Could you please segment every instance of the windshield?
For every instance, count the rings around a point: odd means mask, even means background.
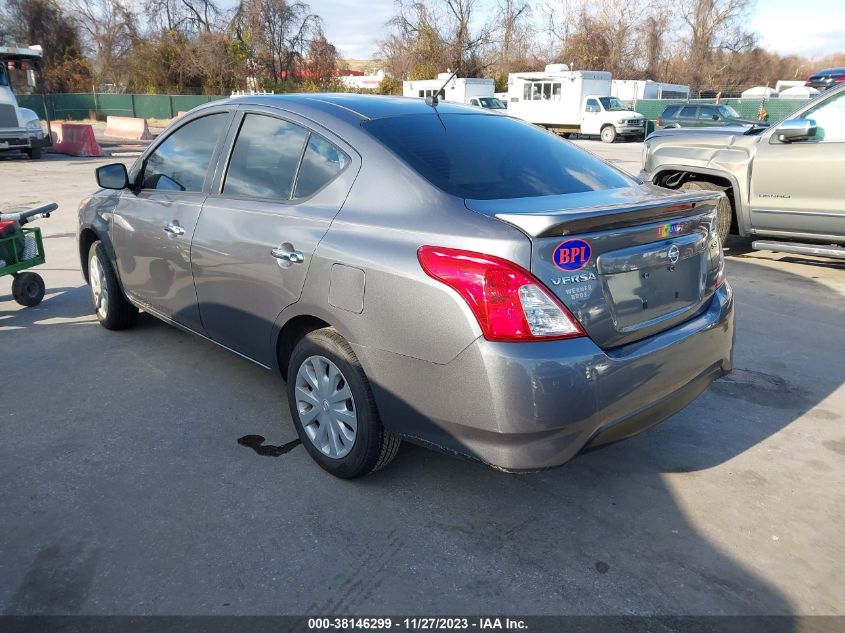
[[[606,111],[623,111],[627,109],[621,102],[618,98],[614,97],[600,97],[599,100]]]
[[[434,185],[449,194],[468,199],[501,199],[544,196],[628,187],[636,183],[617,170],[586,152],[550,133],[510,117],[485,114],[418,114],[375,119],[363,122],[362,127]]]
[[[483,108],[494,109],[505,109],[504,104],[497,98],[485,98],[483,97],[478,99]]]
[[[731,106],[727,105],[719,105],[717,109],[720,115],[724,118],[740,118],[740,116]]]

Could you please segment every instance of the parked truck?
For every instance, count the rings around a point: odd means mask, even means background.
[[[463,103],[496,109],[504,107],[494,97],[495,84],[493,79],[481,78],[465,78],[453,77],[451,72],[445,73],[439,73],[436,79],[426,80],[403,81],[403,96],[423,98],[432,97],[442,88],[442,94],[438,97],[445,102]]]
[[[40,158],[44,147],[51,144],[48,119],[46,133],[36,112],[19,106],[15,94],[15,89],[25,89],[31,92],[35,90],[42,57],[41,46],[31,46],[26,48],[10,47],[0,47],[0,151],[21,150],[34,159]],[[45,102],[45,114],[47,110]]]
[[[690,89],[688,85],[664,83],[651,80],[620,80],[612,79],[611,84],[611,96],[617,97],[623,102],[629,102],[646,99],[689,99]]]
[[[646,129],[644,116],[628,109],[618,98],[611,96],[612,77],[608,71],[571,71],[563,64],[546,65],[546,71],[515,73],[508,76],[508,114],[548,128],[565,136],[574,133],[586,135],[599,135],[604,142],[613,143],[618,137],[643,138]]]
[[[641,180],[668,188],[724,192],[717,209],[717,230],[723,242],[731,231],[753,239],[752,248],[799,254],[845,259],[845,205],[839,180],[845,172],[845,86],[826,92],[800,108],[786,119],[771,126],[695,128],[657,131],[649,136],[644,144]]]

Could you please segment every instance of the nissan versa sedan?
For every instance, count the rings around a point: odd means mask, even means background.
[[[236,98],[196,108],[168,128],[128,170],[120,163],[97,168],[98,190],[79,209],[79,251],[99,322],[115,331],[134,325],[139,309],[214,342],[284,377],[291,414],[302,444],[321,467],[340,478],[358,477],[388,464],[402,439],[472,458],[507,471],[535,470],[563,464],[581,451],[633,435],[676,413],[731,368],[734,327],[732,292],[726,281],[715,213],[721,193],[673,191],[641,183],[549,132],[505,115],[463,105],[377,96],[303,94]]]

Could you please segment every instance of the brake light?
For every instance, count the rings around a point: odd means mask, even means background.
[[[845,76],[840,76],[842,77],[838,77],[836,80],[837,83],[845,82]]]
[[[467,303],[477,320],[486,339],[493,341],[510,341],[555,340],[584,336],[584,331],[571,314],[531,273],[510,261],[481,253],[434,246],[421,246],[418,251],[418,258],[423,269],[429,276],[454,289]]]
[[[662,122],[660,118],[657,118],[655,122],[657,126],[661,126],[662,124]]]

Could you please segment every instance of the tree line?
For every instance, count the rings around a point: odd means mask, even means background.
[[[539,3],[526,0],[396,0],[394,16],[385,25],[374,55],[389,75],[380,92],[401,92],[401,80],[430,78],[459,66],[461,77],[494,77],[498,91],[507,90],[507,73],[543,69],[547,63],[564,63],[575,69],[607,70],[620,79],[645,79],[690,85],[693,91],[737,91],[755,85],[774,85],[778,79],[802,79],[823,66],[845,65],[845,51],[817,61],[793,55],[783,56],[762,49],[747,23],[753,0],[547,0]],[[281,91],[343,89],[335,75],[341,63],[338,50],[326,37],[321,16],[306,2],[285,0],[240,0],[234,8],[224,12],[215,0],[144,0],[134,6],[119,0],[0,0],[0,43],[40,44],[44,47],[43,82],[49,92],[85,92],[101,87],[136,93],[194,93],[221,94],[248,88]]]

